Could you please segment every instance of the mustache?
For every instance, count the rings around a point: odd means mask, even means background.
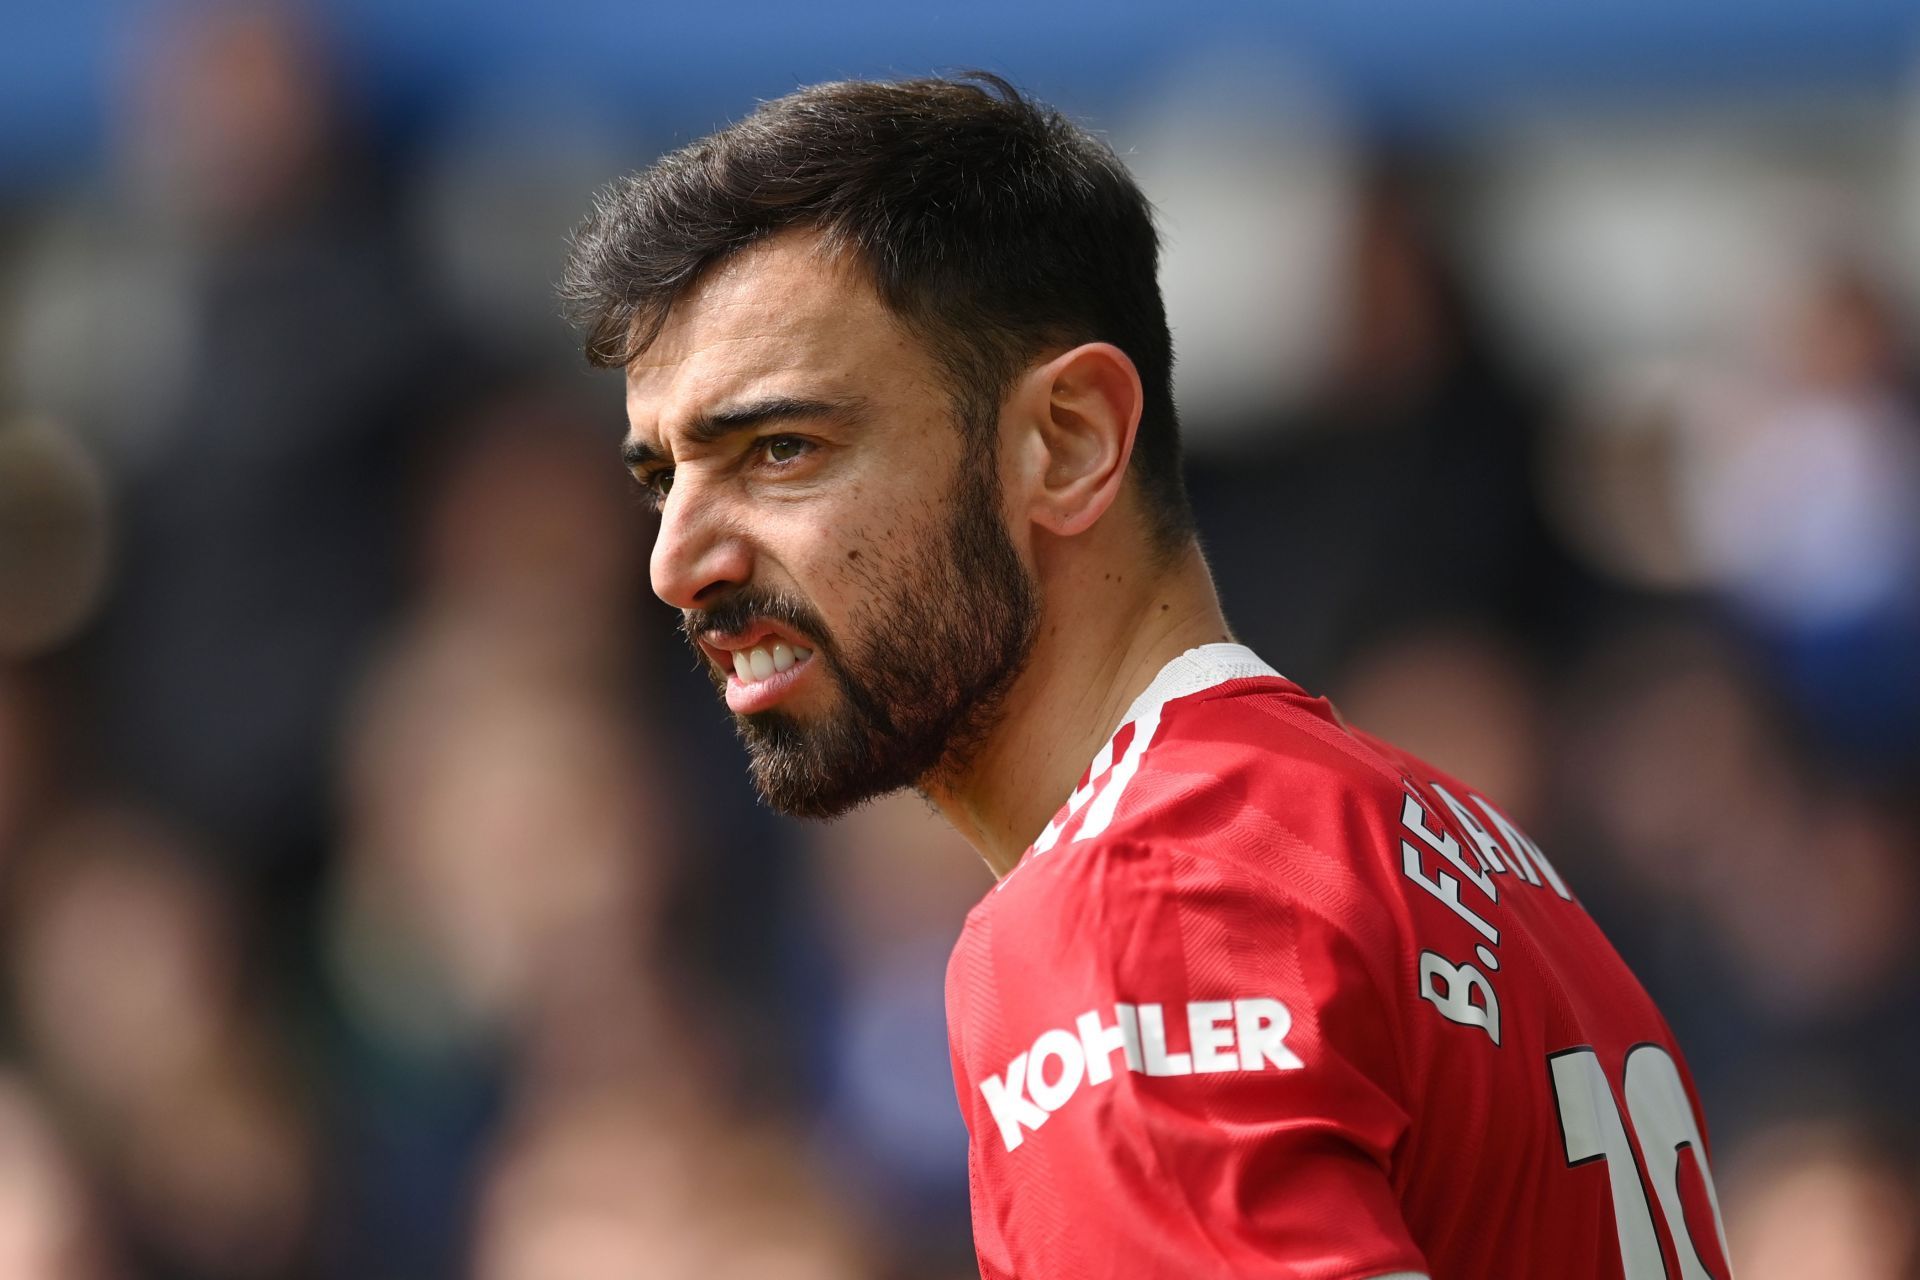
[[[757,621],[768,621],[780,624],[812,642],[812,646],[829,655],[835,654],[835,647],[822,619],[805,601],[797,597],[750,586],[739,588],[709,609],[681,611],[680,629],[691,645],[707,632],[738,633]]]

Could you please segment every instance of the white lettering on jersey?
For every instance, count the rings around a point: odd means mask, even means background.
[[[1079,1014],[1072,1029],[1055,1028],[1042,1032],[1027,1051],[1015,1057],[1002,1075],[989,1075],[979,1086],[1008,1151],[1019,1148],[1027,1130],[1037,1130],[1085,1084],[1098,1085],[1114,1078],[1116,1050],[1126,1071],[1156,1076],[1303,1068],[1304,1062],[1284,1043],[1293,1019],[1283,1002],[1267,996],[1230,1000],[1189,1002],[1184,1008],[1190,1051],[1169,1054],[1165,1034],[1165,1011],[1160,1004],[1114,1004],[1112,1025],[1103,1025],[1098,1009]]]
[[[1468,793],[1471,808],[1435,779],[1428,783],[1472,849],[1438,823],[1438,815],[1422,802],[1409,779],[1400,817],[1401,845],[1403,873],[1486,940],[1472,947],[1479,964],[1452,961],[1438,949],[1420,952],[1417,971],[1417,993],[1448,1021],[1485,1031],[1496,1048],[1502,1041],[1499,1002],[1491,974],[1500,968],[1498,929],[1462,899],[1462,880],[1472,883],[1492,906],[1500,902],[1496,876],[1512,873],[1530,885],[1550,884],[1560,897],[1571,900],[1572,894],[1542,852],[1515,824],[1477,794]],[[1436,866],[1429,873],[1422,853],[1436,854],[1458,877]]]
[[[1537,845],[1509,819],[1477,794],[1470,798],[1493,823],[1506,843],[1513,863],[1531,883],[1538,885],[1542,875],[1561,898],[1572,901],[1572,894],[1562,879]]]
[[[1401,841],[1403,872],[1476,930],[1491,944],[1498,946],[1500,939],[1498,930],[1466,905],[1461,898],[1461,880],[1438,869],[1430,879],[1423,868],[1421,851],[1413,842]],[[1427,825],[1425,808],[1413,794],[1409,793],[1403,798],[1402,827],[1475,882],[1491,899],[1495,891],[1489,881],[1483,883],[1481,876],[1467,869],[1459,842],[1443,830],[1436,830]]]
[[[1500,1045],[1500,1016],[1498,999],[1491,981],[1471,963],[1455,965],[1436,952],[1423,950],[1419,958],[1419,993],[1445,1018],[1461,1025],[1476,1026],[1486,1031],[1495,1046]]]
[[[1477,853],[1480,865],[1486,873],[1505,873],[1507,869],[1501,848],[1468,807],[1436,779],[1428,783],[1467,834]],[[1497,892],[1490,877],[1475,877],[1476,882],[1497,902]]]
[[[1142,1070],[1144,1061],[1139,1037],[1137,1015],[1132,1004],[1118,1003],[1115,1007],[1116,1022],[1113,1027],[1101,1027],[1097,1010],[1087,1011],[1077,1019],[1076,1027],[1084,1050],[1087,1083],[1102,1084],[1113,1076],[1110,1058],[1115,1048],[1123,1051],[1125,1068],[1134,1071]]]

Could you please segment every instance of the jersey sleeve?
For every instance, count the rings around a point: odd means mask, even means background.
[[[1295,892],[1224,862],[1165,847],[1108,840],[1050,852],[1015,872],[996,903],[970,921],[948,975],[956,1086],[969,1127],[976,1243],[986,1279],[1233,1277],[1344,1280],[1425,1273],[1426,1267],[1403,1222],[1389,1169],[1409,1122],[1396,1015],[1375,966],[1396,951],[1389,918],[1357,890],[1320,882]]]

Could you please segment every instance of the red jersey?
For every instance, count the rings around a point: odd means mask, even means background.
[[[1437,1280],[1728,1280],[1724,1242],[1694,1087],[1666,1022],[1539,848],[1485,796],[1399,750],[1343,725],[1326,700],[1311,698],[1238,645],[1207,645],[1172,661],[1133,707],[1046,831],[969,916],[949,966],[947,989],[953,1069],[968,1130],[975,1239],[984,1280],[1433,1277]]]

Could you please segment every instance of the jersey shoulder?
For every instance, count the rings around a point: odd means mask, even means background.
[[[1322,892],[1343,877],[1371,876],[1407,782],[1400,767],[1343,725],[1330,704],[1276,675],[1230,680],[1160,704],[1121,726],[1033,847],[991,898],[1013,894],[1022,880],[1052,881],[1093,875],[1112,858],[1177,852],[1211,865],[1218,876],[1240,875],[1282,894]]]
[[[964,968],[970,953],[993,952],[997,969],[1058,966],[1069,953],[1123,974],[1143,963],[1166,967],[1175,948],[1182,970],[1226,969],[1251,963],[1248,953],[1280,936],[1341,938],[1331,949],[1358,962],[1383,987],[1401,956],[1404,922],[1394,905],[1381,852],[1401,805],[1401,778],[1378,753],[1350,736],[1327,704],[1277,676],[1233,680],[1163,704],[1156,715],[1123,725],[1040,840],[970,913],[954,956]]]
[[[1251,829],[1305,839],[1335,832],[1331,827],[1357,806],[1390,805],[1405,783],[1403,770],[1371,742],[1352,733],[1325,698],[1312,696],[1280,677],[1232,682],[1165,705],[1122,804],[1117,806],[1117,833],[1145,839],[1244,834]],[[1360,833],[1342,826],[1336,833],[1348,837]]]

